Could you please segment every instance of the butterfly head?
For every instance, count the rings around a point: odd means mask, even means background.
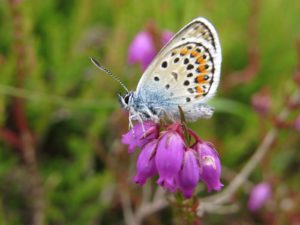
[[[130,106],[131,107],[133,99],[133,92],[129,92],[124,94],[123,95],[119,94],[119,99],[121,106],[125,109],[129,110]]]

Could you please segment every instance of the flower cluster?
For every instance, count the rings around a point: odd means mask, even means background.
[[[134,178],[135,182],[141,185],[145,184],[148,178],[157,175],[159,176],[157,183],[167,190],[173,192],[180,190],[186,198],[190,198],[193,194],[195,187],[200,180],[206,184],[208,191],[214,190],[219,191],[223,186],[220,181],[221,165],[218,154],[211,143],[201,141],[199,137],[191,130],[180,123],[176,123],[166,126],[159,125],[151,121],[144,121],[146,122],[136,124],[129,132],[123,135],[122,142],[128,145],[128,150],[131,154],[137,146],[141,149],[136,166],[136,174]],[[191,145],[188,141],[191,137],[195,140]]]

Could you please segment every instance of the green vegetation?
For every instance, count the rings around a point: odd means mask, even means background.
[[[266,156],[249,178],[250,185],[267,180],[275,188],[271,206],[254,215],[248,211],[246,206],[249,189],[241,189],[235,196],[235,201],[239,203],[239,210],[231,215],[210,214],[203,217],[202,224],[299,224],[299,195],[300,183],[299,176],[300,144],[299,133],[293,129],[294,120],[300,113],[299,108],[293,109],[285,121],[276,121],[277,115],[288,103],[287,98],[295,93],[299,88],[293,78],[300,66],[300,28],[299,23],[300,1],[267,0],[239,1],[228,0],[198,1],[168,0],[164,1],[108,0],[95,1],[87,0],[46,0],[40,1],[0,0],[0,175],[0,224],[14,225],[23,224],[75,225],[100,224],[125,224],[122,209],[122,196],[125,192],[130,193],[131,204],[134,208],[139,205],[143,189],[132,182],[135,155],[128,155],[126,147],[121,144],[119,137],[128,130],[128,116],[119,108],[117,94],[123,91],[119,85],[92,65],[88,57],[93,56],[121,78],[130,89],[135,89],[142,73],[138,65],[128,66],[127,61],[127,49],[134,36],[152,22],[159,31],[168,30],[175,32],[194,18],[200,16],[208,18],[216,27],[220,37],[223,55],[222,76],[218,94],[211,103],[217,111],[211,120],[201,120],[189,125],[204,139],[214,143],[222,161],[222,165],[236,175],[247,161],[272,127],[279,126],[279,135]],[[148,217],[143,224],[183,224],[177,207],[169,207]],[[271,100],[269,114],[261,116],[252,107],[251,100],[256,93],[267,93]],[[293,205],[286,210],[282,205],[284,199]],[[226,187],[232,178],[227,176],[223,180]],[[208,195],[199,184],[202,196]]]

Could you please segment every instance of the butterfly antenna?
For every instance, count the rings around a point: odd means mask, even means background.
[[[125,89],[128,94],[129,92],[129,91],[125,85],[121,82],[121,80],[110,71],[99,63],[98,61],[91,57],[90,58],[90,59],[95,66],[99,69],[103,71],[113,78],[116,81]]]

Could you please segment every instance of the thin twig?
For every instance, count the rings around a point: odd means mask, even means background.
[[[32,218],[32,224],[37,225],[43,225],[45,220],[45,210],[44,193],[42,181],[38,168],[38,164],[36,156],[36,151],[33,145],[32,144],[31,135],[28,133],[22,133],[21,139],[22,139],[24,151],[23,152],[24,160],[26,164],[26,168],[28,172],[29,176],[28,182],[30,185],[31,190],[30,191],[30,199],[28,200],[32,201],[32,209],[33,213]]]
[[[121,187],[119,188],[120,192],[120,198],[125,221],[124,221],[126,225],[138,225],[138,223],[136,223],[131,205],[131,201],[127,191],[122,188],[124,187]]]
[[[155,194],[154,195],[152,202],[145,203],[140,205],[140,206],[136,211],[135,216],[135,220],[137,225],[142,224],[142,220],[149,215],[153,214],[153,213],[158,211],[164,208],[168,205],[168,203],[165,196],[165,191],[160,187],[158,187]]]
[[[142,198],[141,205],[147,204],[151,199],[152,192],[152,188],[151,183],[146,183],[143,188],[142,193]]]

